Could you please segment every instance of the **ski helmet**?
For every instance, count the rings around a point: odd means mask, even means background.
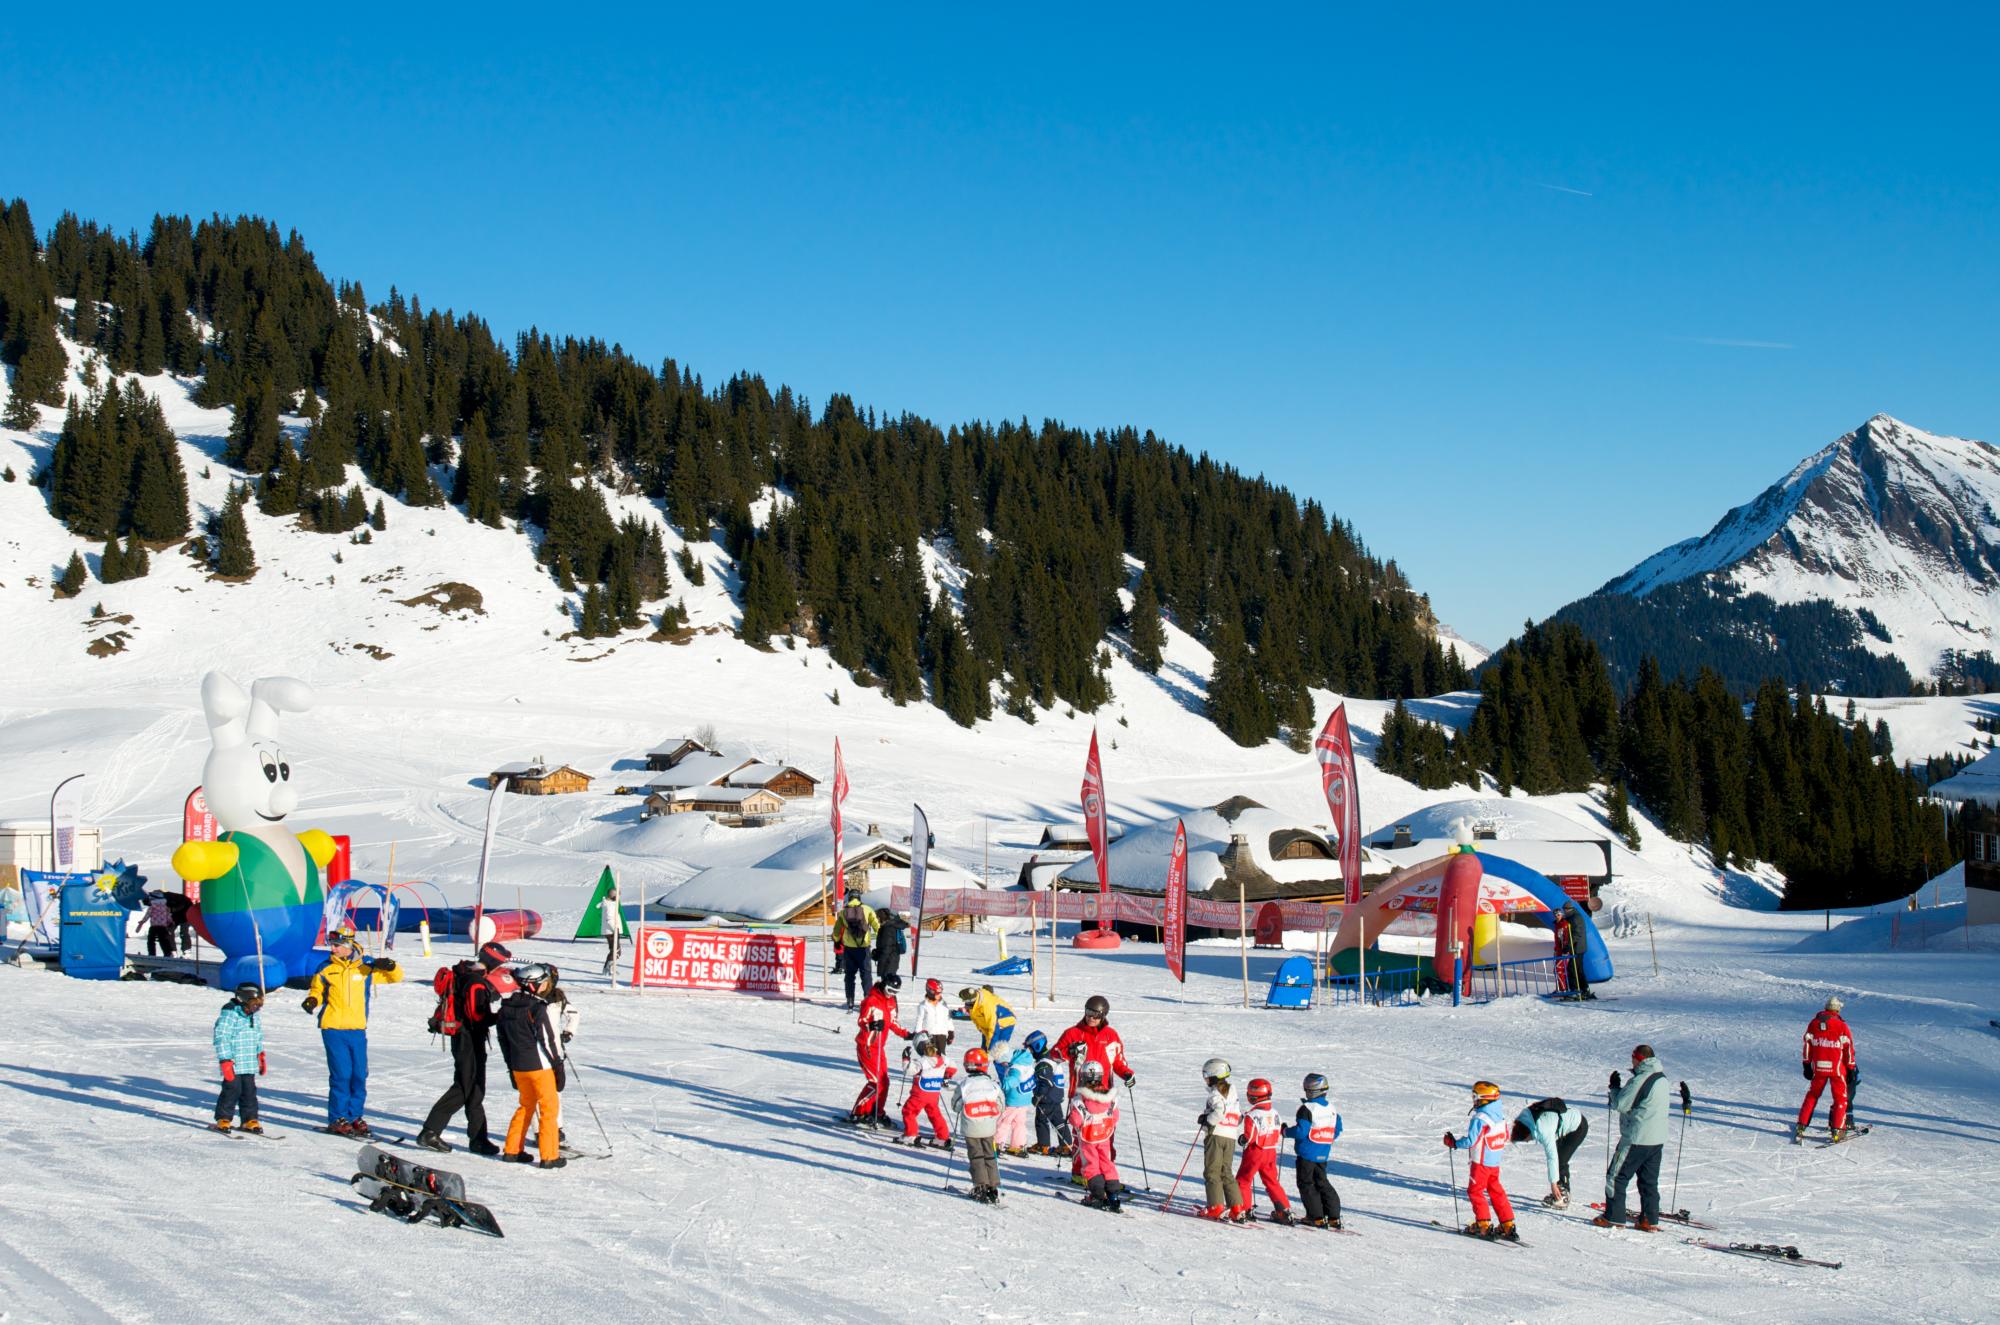
[[[963,987],[958,993],[958,997],[960,1002],[968,1004],[975,1002],[977,997],[977,991],[970,987]]]
[[[871,983],[871,990],[876,993],[884,993],[888,992],[888,977],[878,977]]]
[[[892,973],[882,979],[882,984],[887,991],[893,993],[898,992],[903,984],[900,975]]]
[[[265,993],[261,986],[253,982],[243,982],[235,987],[233,991],[234,996],[238,1002],[244,1004],[264,1001]]]
[[[1826,1000],[1825,1007],[1826,1011],[1837,1014],[1841,1012],[1844,1006],[1843,1000],[1837,996],[1831,996]]]
[[[1489,1081],[1481,1080],[1473,1084],[1472,1090],[1475,1100],[1483,1104],[1495,1101],[1500,1097],[1500,1088],[1495,1084]]]
[[[1218,1057],[1209,1059],[1203,1065],[1202,1070],[1204,1081],[1229,1080],[1231,1073],[1230,1064],[1224,1059]]]
[[[1269,1079],[1255,1078],[1248,1084],[1247,1097],[1251,1103],[1262,1103],[1267,1102],[1272,1098],[1273,1088]]]
[[[350,946],[356,946],[356,932],[351,924],[340,924],[329,936],[329,950],[345,945]]]
[[[1092,995],[1087,999],[1084,1009],[1085,1017],[1095,1016],[1100,1019],[1108,1019],[1110,1007],[1107,999],[1101,995]]]
[[[495,940],[481,946],[478,951],[479,961],[490,970],[509,962],[511,958],[510,950]]]
[[[1086,1086],[1093,1087],[1099,1087],[1103,1085],[1105,1078],[1105,1073],[1103,1065],[1094,1059],[1085,1063],[1080,1074],[1082,1083]]]
[[[550,967],[543,963],[535,962],[518,967],[516,971],[516,981],[521,987],[538,989],[552,982],[552,972]]]
[[[964,1066],[968,1072],[984,1073],[990,1069],[991,1063],[989,1056],[985,1050],[978,1047],[969,1048],[964,1057]]]
[[[912,1042],[912,1048],[919,1057],[928,1057],[933,1053],[932,1040],[927,1036],[918,1036]]]
[[[1324,1074],[1315,1072],[1307,1075],[1303,1083],[1303,1093],[1309,1099],[1317,1099],[1322,1098],[1328,1093],[1328,1081]]]
[[[930,978],[925,981],[925,993],[927,997],[941,995],[942,991],[941,982],[934,978]]]
[[[1024,1045],[1034,1057],[1039,1058],[1047,1052],[1047,1038],[1043,1032],[1037,1030],[1029,1033],[1024,1039]]]

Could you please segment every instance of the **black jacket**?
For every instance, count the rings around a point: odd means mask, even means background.
[[[893,912],[889,912],[881,920],[873,948],[873,960],[878,965],[897,963],[908,945],[905,936],[908,925],[900,916]]]
[[[549,1005],[535,994],[523,989],[509,996],[501,1005],[499,1023],[500,1044],[505,1062],[512,1073],[554,1069],[559,1090],[566,1083],[562,1055]]]

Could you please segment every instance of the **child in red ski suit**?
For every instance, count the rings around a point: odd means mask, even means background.
[[[1249,1084],[1247,1095],[1250,1106],[1243,1116],[1240,1135],[1245,1148],[1237,1171],[1237,1184],[1240,1201],[1231,1212],[1232,1220],[1247,1223],[1254,1215],[1254,1181],[1260,1177],[1274,1206],[1271,1221],[1283,1224],[1292,1223],[1289,1203],[1278,1174],[1278,1157],[1285,1134],[1285,1125],[1271,1103],[1273,1090],[1270,1081],[1259,1078]]]
[[[1076,1155],[1088,1191],[1084,1204],[1102,1207],[1113,1213],[1119,1212],[1124,1189],[1115,1165],[1113,1142],[1120,1114],[1113,1095],[1105,1088],[1105,1076],[1100,1064],[1092,1060],[1084,1065],[1080,1086],[1072,1102],[1069,1119],[1075,1140]]]
[[[887,1111],[888,1071],[886,1039],[892,1033],[905,1040],[911,1034],[898,1024],[896,1000],[887,990],[884,981],[877,980],[862,1003],[857,1016],[856,1053],[865,1080],[850,1116],[850,1121],[874,1127],[880,1127]]]
[[[920,1039],[916,1045],[906,1081],[907,1095],[903,1110],[904,1131],[899,1143],[919,1143],[920,1121],[925,1115],[930,1119],[934,1135],[931,1144],[941,1149],[950,1148],[950,1135],[946,1119],[939,1102],[940,1094],[946,1082],[957,1074],[957,1069],[944,1061],[934,1040]]]
[[[1457,1138],[1448,1132],[1442,1137],[1446,1148],[1468,1150],[1470,1165],[1467,1194],[1475,1220],[1462,1231],[1469,1235],[1516,1240],[1514,1213],[1500,1179],[1499,1163],[1511,1130],[1499,1103],[1499,1087],[1483,1080],[1473,1086],[1474,1106],[1470,1116],[1470,1130],[1466,1136]],[[1492,1218],[1497,1211],[1500,1222],[1496,1228]]]

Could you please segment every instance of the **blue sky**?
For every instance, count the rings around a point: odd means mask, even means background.
[[[12,90],[0,194],[26,196],[43,228],[63,209],[142,230],[154,212],[258,212],[303,233],[329,273],[484,315],[505,333],[530,325],[614,339],[650,362],[670,355],[715,381],[736,369],[937,419],[1053,416],[1086,427],[1130,422],[1321,499],[1400,565],[1460,631],[1491,644],[1721,514],[1878,410],[1936,431],[2000,440],[1996,133],[1988,64],[2000,19],[1977,6],[1886,9],[1739,6],[1700,13],[1426,7],[1409,17],[1151,6],[1085,17],[1022,6],[994,19],[819,10],[616,15],[487,7],[445,20],[402,9],[262,12],[247,20],[107,11],[84,29],[57,7],[33,6],[0,29]]]

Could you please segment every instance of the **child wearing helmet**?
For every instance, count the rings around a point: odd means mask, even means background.
[[[917,1007],[913,1032],[917,1036],[926,1037],[943,1046],[949,1046],[955,1037],[948,1005],[943,1001],[941,983],[934,978],[925,980],[923,999]]]
[[[1342,1120],[1327,1098],[1328,1082],[1323,1074],[1316,1072],[1306,1075],[1302,1086],[1304,1096],[1288,1131],[1295,1149],[1295,1177],[1308,1226],[1341,1230],[1342,1226],[1338,1193],[1327,1179],[1326,1168],[1332,1145],[1342,1132]]]
[[[1197,1120],[1198,1134],[1204,1146],[1203,1172],[1207,1204],[1202,1212],[1203,1217],[1218,1220],[1233,1214],[1237,1203],[1232,1167],[1242,1120],[1242,1108],[1230,1078],[1231,1069],[1227,1061],[1218,1057],[1207,1060],[1202,1069],[1209,1094],[1205,1105]]]
[[[1254,1181],[1261,1179],[1274,1207],[1271,1222],[1291,1224],[1290,1204],[1278,1175],[1277,1157],[1287,1130],[1273,1105],[1273,1086],[1267,1079],[1257,1078],[1249,1083],[1247,1094],[1249,1105],[1242,1118],[1241,1129],[1244,1152],[1235,1177],[1240,1201],[1231,1214],[1235,1222],[1249,1222],[1254,1216]]]
[[[1034,1053],[1025,1043],[1000,1065],[998,1076],[1003,1095],[1003,1107],[995,1139],[996,1148],[1012,1156],[1019,1156],[1027,1152],[1029,1119],[1034,1110],[1035,1072],[1036,1063]]]
[[[1087,1191],[1082,1203],[1119,1213],[1124,1189],[1115,1164],[1114,1138],[1120,1115],[1101,1063],[1087,1060],[1079,1074],[1080,1084],[1072,1102],[1069,1121],[1076,1138],[1076,1153]]]
[[[991,1060],[986,1051],[975,1047],[967,1051],[964,1057],[965,1076],[959,1084],[954,1105],[960,1132],[965,1141],[974,1199],[989,1204],[997,1203],[1000,1195],[996,1135],[1003,1106],[1003,1091],[991,1075]]]
[[[260,1016],[265,994],[259,985],[248,982],[238,985],[214,1022],[213,1042],[222,1082],[214,1111],[214,1130],[228,1133],[240,1108],[241,1131],[261,1135],[256,1079],[267,1070]]]
[[[1070,1074],[1068,1062],[1053,1052],[1044,1033],[1038,1030],[1027,1035],[1024,1046],[1034,1057],[1034,1097],[1036,1144],[1029,1149],[1032,1154],[1069,1156],[1073,1154],[1072,1134],[1067,1120]]]
[[[1447,1131],[1442,1139],[1447,1148],[1468,1150],[1470,1163],[1467,1194],[1475,1220],[1462,1231],[1468,1235],[1518,1241],[1513,1209],[1500,1180],[1499,1164],[1511,1130],[1499,1103],[1500,1088],[1492,1082],[1483,1080],[1475,1083],[1468,1135],[1456,1138]],[[1493,1217],[1497,1213],[1499,1222],[1496,1228]]]
[[[906,1077],[906,1095],[903,1111],[904,1130],[901,1136],[892,1138],[897,1144],[920,1144],[920,1120],[928,1116],[933,1130],[932,1146],[942,1149],[950,1149],[950,1132],[938,1099],[947,1082],[956,1075],[957,1069],[946,1062],[942,1055],[943,1043],[918,1036]]]

